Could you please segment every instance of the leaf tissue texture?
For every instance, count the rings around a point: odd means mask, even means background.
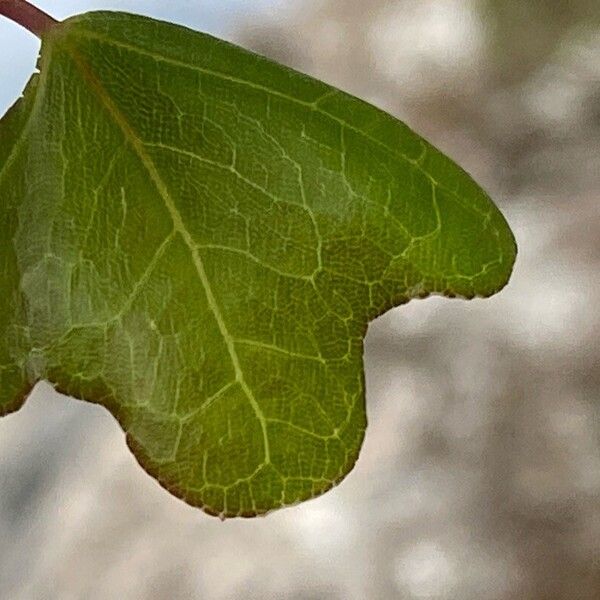
[[[139,463],[169,491],[193,505],[223,517],[255,515],[319,495],[340,481],[355,464],[365,431],[363,340],[368,322],[391,307],[431,294],[469,298],[494,294],[508,282],[516,252],[513,235],[498,209],[466,173],[395,118],[341,91],[210,36],[134,15],[100,12],[68,19],[43,36],[39,68],[20,99],[0,123],[0,270],[3,282],[0,303],[0,410],[5,414],[20,407],[34,383],[44,378],[66,394],[105,406],[118,420]]]

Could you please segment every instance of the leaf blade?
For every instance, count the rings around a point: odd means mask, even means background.
[[[48,82],[36,122],[40,129],[27,146],[28,164],[40,164],[49,144],[54,151],[39,189],[20,205],[46,205],[48,221],[22,233],[17,249],[36,239],[44,250],[20,259],[21,287],[28,313],[21,317],[32,333],[29,361],[43,355],[35,377],[45,377],[66,393],[103,404],[117,417],[138,460],[164,487],[191,503],[220,516],[252,516],[320,494],[343,478],[356,460],[366,426],[361,345],[368,320],[392,306],[431,293],[468,296],[493,294],[507,282],[515,255],[514,239],[500,212],[468,176],[400,122],[351,96],[219,40],[178,27],[120,13],[92,13],[66,21],[43,39]]]

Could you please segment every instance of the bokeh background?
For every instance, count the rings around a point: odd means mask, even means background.
[[[459,162],[491,193],[516,232],[520,252],[511,284],[494,299],[468,302],[428,298],[391,311],[369,326],[365,353],[369,428],[358,466],[339,487],[317,500],[254,520],[219,522],[173,498],[144,473],[127,450],[119,426],[105,410],[57,395],[48,385],[40,384],[20,412],[0,420],[0,599],[325,599],[596,600],[600,599],[600,5],[597,0],[293,0],[122,1],[40,0],[37,4],[58,18],[93,8],[125,9],[181,23],[233,40],[358,95],[397,115]],[[32,35],[0,19],[0,114],[17,98],[34,66],[38,45]]]

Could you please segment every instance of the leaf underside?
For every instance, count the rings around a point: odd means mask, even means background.
[[[486,194],[462,170],[396,119],[343,92],[208,35],[134,15],[100,12],[71,18],[44,35],[39,65],[22,98],[0,122],[0,271],[3,283],[0,312],[0,413],[18,409],[35,383],[44,378],[66,394],[105,406],[118,420],[139,463],[169,491],[191,504],[223,517],[255,515],[319,495],[340,481],[355,464],[365,431],[363,340],[368,322],[381,313],[412,298],[436,294],[469,298],[494,294],[507,283],[515,257],[515,242],[505,220]]]

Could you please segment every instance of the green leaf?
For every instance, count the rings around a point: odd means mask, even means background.
[[[0,123],[0,264],[3,286],[0,308],[0,407],[6,412],[19,408],[35,381],[46,378],[60,391],[107,407],[125,430],[128,444],[143,467],[172,493],[212,514],[250,516],[319,495],[340,481],[356,462],[365,429],[363,340],[368,322],[389,308],[432,293],[469,298],[497,293],[509,279],[516,250],[511,232],[497,208],[467,174],[396,119],[341,91],[207,35],[137,16],[103,12],[70,18],[43,36],[39,75],[34,75],[22,98]]]

